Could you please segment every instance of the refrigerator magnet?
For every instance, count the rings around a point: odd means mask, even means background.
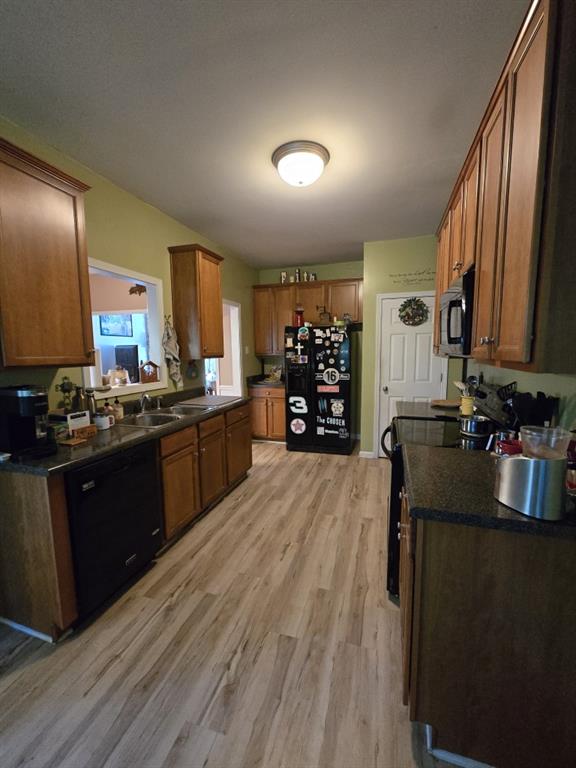
[[[303,420],[299,418],[294,418],[290,423],[290,428],[293,433],[298,434],[303,434],[306,430],[306,424]]]

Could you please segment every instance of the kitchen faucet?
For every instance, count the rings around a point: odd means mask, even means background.
[[[143,412],[151,407],[151,400],[150,396],[146,393],[142,393],[139,400],[140,411]]]

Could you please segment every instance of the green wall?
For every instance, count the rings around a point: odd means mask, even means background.
[[[316,272],[318,280],[325,280],[351,278],[363,278],[363,260],[357,261],[339,262],[328,264],[307,264],[300,266],[301,271]],[[263,284],[280,283],[280,272],[284,270],[290,275],[294,275],[296,267],[292,266],[290,267],[280,267],[268,268],[259,270],[258,277],[259,284]]]
[[[252,285],[258,281],[258,273],[226,248],[211,241],[48,145],[14,124],[0,117],[0,136],[83,181],[91,187],[85,197],[88,255],[93,258],[163,279],[165,314],[171,314],[171,294],[168,246],[197,242],[221,254],[224,258],[222,266],[222,286],[223,298],[240,303],[244,353],[242,357],[244,376],[259,372],[259,364],[253,353]],[[52,385],[58,383],[63,375],[68,375],[74,382],[81,383],[81,369],[21,369],[0,373],[0,384],[17,383],[39,383],[50,387],[50,402],[53,407],[59,398]],[[173,391],[171,382],[167,391]]]
[[[435,287],[436,255],[436,240],[433,235],[414,238],[371,242],[364,243],[363,332],[361,418],[361,450],[369,452],[374,450],[374,427],[376,417],[374,397],[375,380],[377,372],[376,327],[376,294],[412,291],[433,291]]]

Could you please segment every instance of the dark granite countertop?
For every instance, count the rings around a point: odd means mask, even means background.
[[[400,401],[396,404],[397,416],[405,418],[424,419],[438,418],[442,419],[449,418],[455,421],[459,419],[459,409],[455,408],[447,408],[433,407],[427,402],[420,402]]]
[[[162,426],[152,429],[145,429],[135,426],[115,426],[107,430],[102,431],[77,447],[59,446],[56,454],[39,459],[30,460],[26,463],[8,462],[0,463],[0,472],[11,472],[44,476],[65,472],[129,447],[151,440],[157,440],[166,435],[211,418],[248,402],[249,398],[242,397],[232,402],[215,406],[211,410],[192,415],[188,415]]]
[[[576,515],[572,512],[560,522],[543,521],[528,517],[509,508],[494,499],[493,493],[495,480],[495,458],[486,452],[416,445],[404,445],[402,449],[404,462],[404,476],[411,516],[416,518],[541,535],[576,539]]]
[[[246,380],[248,388],[256,386],[257,387],[282,388],[285,388],[285,381],[272,382],[265,381],[266,376],[262,374],[255,374],[257,375],[249,376]]]

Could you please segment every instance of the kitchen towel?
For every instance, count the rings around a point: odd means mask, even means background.
[[[183,380],[180,366],[179,347],[176,332],[170,320],[170,315],[165,318],[165,323],[162,341],[162,345],[165,353],[165,359],[167,363],[169,375],[178,390],[183,388]]]

